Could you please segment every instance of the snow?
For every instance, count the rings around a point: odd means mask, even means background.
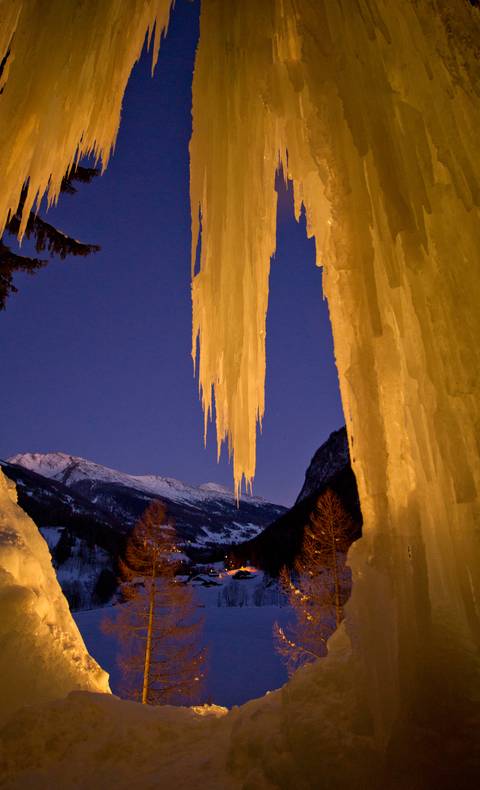
[[[231,491],[226,487],[220,484],[212,482],[208,482],[199,486],[200,490],[208,491],[213,493],[217,493],[223,496],[228,495],[226,496],[231,496]]]
[[[202,643],[208,650],[208,673],[202,701],[228,707],[239,705],[283,685],[287,680],[287,670],[274,648],[272,633],[275,621],[284,626],[291,621],[292,613],[279,592],[276,583],[272,584],[273,590],[267,585],[263,573],[252,567],[213,571],[206,569],[204,573],[196,575],[190,583],[195,591],[195,597],[205,619],[202,635]],[[103,619],[114,617],[118,605],[76,613],[74,617],[90,653],[108,672],[113,693],[120,693],[120,675],[117,663],[118,645],[113,635],[103,633],[101,625]],[[240,570],[248,573],[250,577],[236,580],[235,575]],[[179,577],[179,582],[186,581],[188,577]]]
[[[331,433],[327,440],[319,448],[316,452],[311,461],[306,472],[304,484],[296,500],[296,504],[307,498],[320,488],[322,484],[330,479],[338,472],[346,467],[349,463],[349,457],[348,438],[345,427]]]
[[[201,642],[208,648],[208,671],[203,700],[222,706],[230,707],[242,704],[253,698],[262,696],[268,691],[282,686],[287,680],[287,672],[279,656],[275,653],[272,636],[273,625],[276,620],[283,626],[291,620],[291,612],[287,607],[254,605],[252,592],[244,605],[218,606],[218,595],[223,588],[194,586],[205,620]],[[74,617],[90,653],[109,673],[112,693],[119,693],[120,674],[116,661],[118,647],[115,638],[102,632],[101,623],[104,617],[114,615],[117,606],[74,613]],[[237,584],[250,585],[249,580]]]
[[[0,721],[4,722],[12,712],[24,705],[31,705],[61,697],[76,689],[109,692],[108,677],[88,654],[80,634],[73,620],[53,569],[47,544],[32,521],[17,505],[15,486],[0,472],[0,694],[1,700]]]
[[[40,532],[45,539],[50,551],[54,565],[57,579],[63,592],[66,596],[72,610],[90,608],[98,602],[98,596],[96,590],[99,579],[104,569],[112,570],[112,557],[107,551],[89,541],[69,533],[69,539],[60,560],[55,554],[55,550],[66,527],[57,526],[55,527],[39,527]],[[188,559],[184,555],[178,552],[177,560]]]
[[[222,532],[214,531],[205,526],[201,528],[201,532],[196,536],[195,544],[200,546],[213,544],[217,543],[221,544],[230,543],[230,544],[241,543],[254,537],[260,533],[265,528],[262,525],[247,523],[246,524],[234,521],[231,526],[225,525]]]
[[[8,459],[8,463],[17,464],[43,476],[69,485],[82,480],[94,480],[119,484],[175,501],[193,504],[215,503],[218,499],[233,502],[235,498],[234,492],[216,483],[209,483],[194,487],[172,478],[155,475],[132,475],[118,471],[83,458],[59,452],[51,453],[18,453]],[[265,504],[265,500],[259,497],[245,495],[242,499],[253,504]],[[218,535],[214,537],[218,540]]]
[[[59,541],[61,537],[64,527],[42,527],[39,528],[42,535],[47,543],[50,552],[55,548]]]
[[[285,687],[227,712],[217,707],[205,710],[144,706],[107,695],[72,693],[68,699],[20,710],[0,736],[0,765],[9,787],[58,788],[115,787],[119,789],[164,787],[185,790],[200,788],[215,790],[265,789],[279,787],[317,788],[328,778],[327,787],[350,787],[353,773],[357,786],[388,786],[383,782],[375,784],[374,767],[380,762],[370,737],[350,732],[344,710],[351,710],[352,699],[349,662],[344,635],[339,634],[336,645],[332,646],[332,659],[300,671]]]
[[[326,673],[319,684],[311,676],[300,674],[284,688],[227,712],[220,707],[194,709],[141,706],[98,691],[107,691],[106,676],[87,654],[54,576],[45,542],[36,528],[10,498],[15,493],[0,474],[0,505],[10,530],[5,529],[0,553],[2,662],[0,678],[3,716],[10,721],[0,732],[0,769],[3,783],[10,787],[61,788],[111,786],[118,788],[172,786],[179,788],[205,787],[217,789],[278,786],[286,775],[298,775],[297,762],[307,779],[313,767],[310,745],[299,736],[316,720],[328,719],[323,698],[331,699],[338,682]],[[228,611],[208,606],[212,615],[208,635],[217,649],[213,656],[212,697],[234,704],[282,680],[269,663],[273,655],[268,640],[273,614],[282,616],[277,607],[256,607]],[[108,664],[110,646],[98,638],[99,611],[77,615],[98,656]],[[334,734],[345,758],[368,747],[368,739],[346,733],[342,725]],[[327,741],[316,744],[315,755],[322,761],[331,745],[331,733]],[[13,589],[8,576],[14,575],[13,590],[21,590],[23,595],[4,596]],[[257,574],[242,582],[248,585],[258,582]],[[76,691],[61,699],[71,689],[89,689],[89,693]],[[340,698],[343,706],[348,693],[344,688]],[[214,595],[215,590],[201,590],[204,596]],[[27,611],[22,604],[26,598],[32,603]],[[340,764],[336,773],[346,773]]]
[[[70,555],[56,570],[58,580],[64,593],[67,597],[72,609],[80,609],[90,606],[96,599],[95,591],[102,569],[112,567],[112,560],[109,554],[98,546],[92,546],[83,540],[76,538],[71,542]]]

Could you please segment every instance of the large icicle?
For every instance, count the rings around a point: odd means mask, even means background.
[[[31,209],[47,194],[50,204],[58,198],[62,179],[67,171],[82,155],[91,153],[106,166],[118,132],[122,99],[131,70],[142,50],[146,35],[153,38],[153,66],[156,62],[161,36],[167,27],[172,0],[90,0],[50,0],[46,3],[38,0],[0,0],[0,62],[5,56],[5,65],[0,78],[0,171],[2,178],[0,197],[0,234],[4,229],[9,212],[16,211],[23,183],[30,182],[23,212],[22,234]]]
[[[305,203],[309,235],[315,235],[330,311],[343,401],[365,523],[365,535],[351,554],[356,579],[349,617],[359,675],[357,686],[367,729],[369,718],[380,743],[387,740],[396,721],[443,727],[450,717],[462,728],[479,687],[480,592],[479,493],[480,246],[478,130],[480,126],[480,14],[464,0],[426,0],[397,3],[390,0],[262,0],[230,0],[203,0],[200,45],[195,69],[191,182],[194,255],[201,221],[200,267],[193,284],[194,346],[200,336],[199,379],[208,412],[214,391],[219,442],[226,435],[233,450],[236,485],[254,473],[256,416],[263,414],[264,351],[269,262],[275,243],[274,171],[279,158],[294,184],[297,211]],[[434,712],[432,701],[442,699],[442,709]]]
[[[238,495],[243,474],[249,485],[254,475],[257,419],[261,421],[264,411],[265,342],[269,267],[276,240],[276,193],[272,188],[278,157],[273,120],[263,109],[257,78],[271,63],[271,42],[263,33],[271,28],[271,3],[247,3],[243,14],[237,15],[237,4],[220,3],[203,5],[201,20],[201,45],[198,52],[193,83],[194,134],[191,143],[192,273],[195,265],[200,223],[202,228],[200,272],[193,278],[193,355],[195,359],[198,335],[200,339],[199,377],[206,423],[212,412],[212,387],[215,393],[218,451],[225,437],[234,457],[234,476]],[[259,35],[246,52],[237,43],[249,39],[249,30],[257,24]],[[210,51],[209,42],[215,43]]]

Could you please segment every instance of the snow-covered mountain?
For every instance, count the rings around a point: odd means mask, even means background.
[[[108,602],[116,588],[116,559],[122,551],[126,535],[152,499],[159,498],[166,504],[169,515],[174,521],[183,550],[192,562],[220,559],[226,553],[238,563],[250,562],[274,575],[299,552],[303,531],[317,497],[328,486],[335,490],[354,519],[358,537],[361,521],[355,479],[349,463],[348,445],[345,428],[334,432],[314,455],[307,469],[304,484],[295,504],[290,510],[255,497],[243,496],[238,507],[232,492],[214,483],[193,487],[174,479],[153,475],[133,475],[105,467],[92,461],[63,453],[19,453],[2,464],[4,471],[17,485],[20,504],[41,528],[49,543],[59,579],[72,606],[78,610]]]
[[[8,459],[8,463],[27,470],[64,486],[87,501],[117,522],[117,529],[124,533],[128,532],[152,499],[159,498],[165,503],[170,517],[174,519],[178,535],[186,544],[201,547],[217,544],[241,542],[255,535],[287,509],[267,502],[259,497],[243,496],[238,507],[233,492],[215,483],[208,483],[195,488],[175,479],[153,475],[134,475],[118,471],[79,457],[57,452],[53,453],[28,453],[18,454]]]
[[[59,452],[51,453],[20,453],[10,457],[7,462],[19,465],[45,477],[58,481],[69,487],[79,489],[81,483],[94,481],[117,484],[173,501],[199,504],[220,499],[234,501],[234,492],[216,483],[208,483],[194,487],[172,478],[155,475],[134,475],[118,471],[83,458]],[[265,504],[265,499],[245,495],[244,500],[252,503]]]
[[[47,538],[60,582],[72,606],[77,609],[88,608],[109,600],[116,587],[116,561],[123,548],[125,537],[151,501],[159,497],[165,504],[170,518],[174,520],[179,540],[187,556],[195,560],[223,554],[223,546],[242,542],[256,535],[285,511],[284,507],[267,502],[257,497],[243,497],[238,506],[232,492],[212,482],[197,488],[172,479],[153,475],[144,476],[132,475],[102,466],[91,461],[62,453],[25,453],[16,455],[2,463],[3,470],[17,485],[19,503],[35,521]]]

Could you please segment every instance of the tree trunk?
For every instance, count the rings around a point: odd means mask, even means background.
[[[151,656],[151,650],[153,626],[155,599],[155,565],[154,563],[152,571],[149,607],[149,614],[146,645],[144,671],[142,695],[142,704],[147,704],[148,700],[149,680]]]
[[[338,571],[337,554],[335,540],[335,531],[332,525],[331,529],[332,549],[332,565],[334,578],[335,592],[336,628],[340,625],[342,618],[342,609],[340,601],[340,588]]]

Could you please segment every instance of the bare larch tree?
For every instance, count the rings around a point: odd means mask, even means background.
[[[326,641],[343,620],[343,607],[350,591],[350,576],[346,563],[346,554],[354,533],[354,524],[339,498],[330,488],[317,498],[316,505],[305,528],[301,550],[291,570],[284,567],[280,575],[280,583],[294,612],[294,623],[283,628],[276,622],[274,626],[274,639],[276,649],[285,662],[290,675],[300,666],[326,654]]]
[[[120,561],[120,569],[123,580],[120,590],[124,603],[116,608],[115,617],[104,622],[104,629],[117,637],[121,647],[118,662],[122,671],[122,691],[126,696],[148,704],[196,702],[200,696],[206,672],[206,651],[198,645],[204,618],[199,616],[193,590],[176,578],[178,550],[174,525],[167,517],[165,506],[157,500],[150,504],[130,534],[127,542],[124,559]]]

